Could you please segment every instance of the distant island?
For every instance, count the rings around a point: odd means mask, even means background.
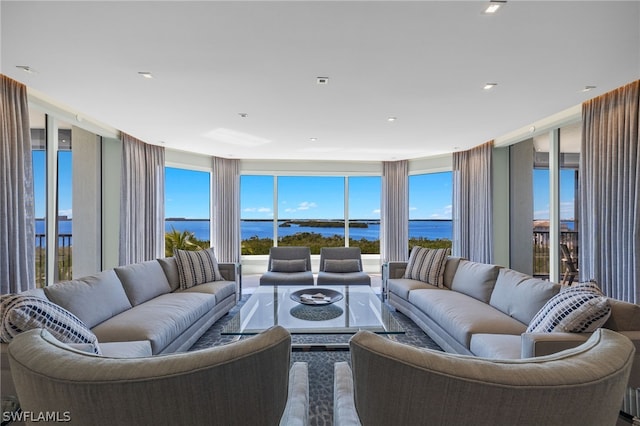
[[[290,227],[293,225],[308,227],[325,228],[345,228],[345,220],[320,221],[322,220],[292,220],[290,221],[286,221],[280,224],[279,227]],[[368,224],[364,222],[349,222],[349,228],[368,228]]]

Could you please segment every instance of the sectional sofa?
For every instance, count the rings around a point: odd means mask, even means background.
[[[43,289],[34,289],[20,294],[27,301],[17,314],[23,321],[39,321],[35,317],[41,309],[51,309],[56,312],[46,312],[47,319],[55,316],[56,323],[63,323],[66,333],[70,328],[86,326],[87,330],[73,330],[72,340],[64,343],[73,343],[78,348],[108,356],[128,358],[187,351],[211,325],[235,306],[240,295],[238,264],[226,263],[217,264],[217,280],[181,289],[177,258],[170,257],[114,268],[89,276],[48,286]],[[2,367],[2,396],[13,395],[14,389],[7,360],[8,343],[1,343]],[[7,324],[7,307],[3,305],[3,340],[8,340],[7,333],[15,332],[16,326]],[[87,335],[96,337],[84,343],[72,341],[77,336],[86,339]]]
[[[563,331],[545,332],[531,331],[532,321],[544,318],[545,310],[554,309],[554,301],[571,288],[563,288],[559,285],[494,265],[471,262],[460,258],[448,257],[444,265],[441,286],[406,277],[407,262],[391,262],[386,265],[383,285],[390,304],[410,318],[447,352],[490,358],[517,359],[546,355],[577,346],[589,338],[593,332],[569,332]],[[602,296],[610,307],[610,314],[602,326],[629,337],[637,348],[629,384],[635,387],[640,386],[640,306]]]

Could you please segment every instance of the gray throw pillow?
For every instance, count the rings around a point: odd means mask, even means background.
[[[344,259],[340,260],[336,259],[326,259],[324,263],[324,272],[341,273],[361,272],[360,264],[359,260],[355,259]]]
[[[287,273],[304,272],[306,271],[306,259],[281,260],[283,259],[273,259],[271,263],[271,272],[283,272]]]

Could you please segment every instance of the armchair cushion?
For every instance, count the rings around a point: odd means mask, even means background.
[[[361,268],[360,263],[358,259],[342,259],[344,260],[336,259],[326,259],[324,266],[324,272],[341,273],[360,272]]]
[[[219,270],[213,247],[208,249],[198,251],[174,250],[174,256],[177,263],[180,280],[180,288],[185,289],[201,284],[213,281],[220,281],[224,280]]]
[[[306,259],[294,259],[290,260],[278,259],[273,259],[271,263],[271,272],[282,272],[289,273],[300,272],[304,272],[307,270],[306,263]]]

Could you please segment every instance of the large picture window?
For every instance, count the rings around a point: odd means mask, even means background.
[[[418,246],[433,248],[452,248],[452,172],[433,173],[413,175],[409,176],[409,247]]]
[[[358,176],[348,178],[348,190],[349,246],[354,247],[360,247],[362,254],[380,254],[380,213],[381,191],[381,177],[377,176]]]
[[[263,175],[243,175],[240,179],[241,219],[241,243],[242,247],[241,251],[242,255],[260,255],[269,254],[269,249],[273,246],[274,230],[274,177]]]
[[[202,171],[169,167],[165,167],[165,256],[173,256],[173,249],[196,250],[210,247],[210,173]]]

